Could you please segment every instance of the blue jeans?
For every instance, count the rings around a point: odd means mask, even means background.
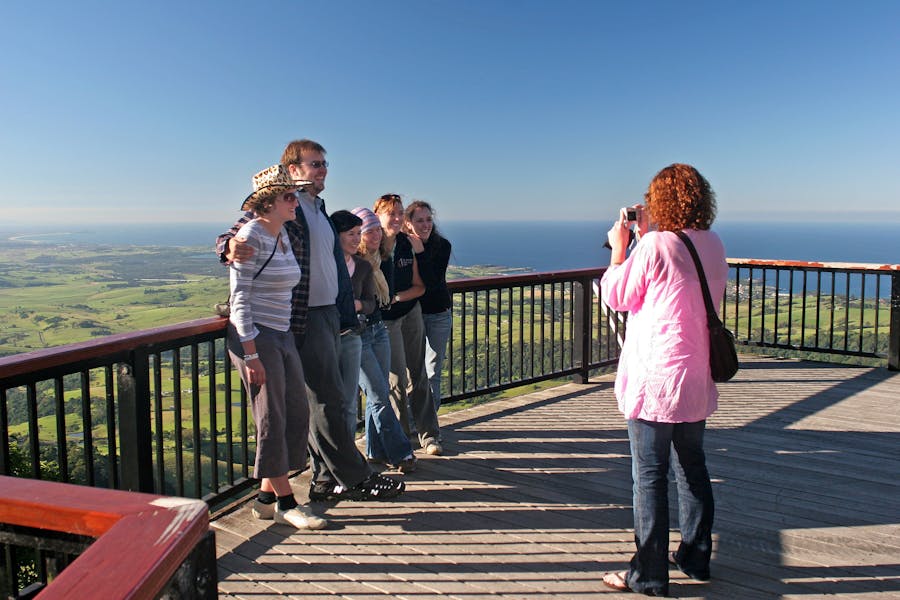
[[[638,420],[628,420],[628,429],[632,458],[632,464],[635,542],[637,549],[631,560],[626,580],[630,588],[636,592],[663,595],[668,595],[669,572],[668,553],[669,531],[668,477],[670,462],[675,474],[678,493],[680,527],[682,540],[676,554],[676,560],[683,571],[697,578],[709,577],[709,566],[712,548],[712,527],[714,515],[714,501],[703,448],[705,421],[690,423],[661,423]]]
[[[403,430],[391,403],[389,387],[390,359],[390,346],[387,328],[384,322],[379,321],[366,327],[360,336],[361,342],[361,360],[359,370],[359,383],[366,397],[365,419],[366,431],[366,453],[368,457],[383,460],[396,465],[412,453],[412,446]]]
[[[359,335],[355,333],[347,333],[340,336],[340,347],[339,360],[342,385],[343,405],[346,416],[346,423],[350,437],[355,439],[358,422],[359,390],[359,383],[361,352],[361,340]]]
[[[426,339],[425,364],[427,376],[429,380],[436,411],[441,405],[441,385],[443,364],[452,327],[452,311],[448,309],[442,312],[429,314],[423,313],[423,317]]]

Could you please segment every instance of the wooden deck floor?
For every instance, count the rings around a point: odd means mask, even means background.
[[[571,385],[472,408],[442,418],[447,456],[423,457],[402,498],[387,502],[313,504],[332,521],[328,530],[303,533],[253,519],[245,507],[215,520],[221,597],[259,599],[284,595],[295,598],[504,599],[571,599],[633,597],[607,590],[600,580],[605,571],[623,568],[632,551],[630,462],[625,424],[616,407],[610,378],[585,385]],[[900,598],[900,374],[878,369],[847,367],[746,356],[737,379],[721,386],[720,410],[710,419],[706,445],[716,499],[715,544],[711,583],[697,583],[672,570],[671,594],[681,598]],[[298,497],[306,498],[308,483],[303,475],[294,481]],[[674,505],[672,547],[678,537]]]

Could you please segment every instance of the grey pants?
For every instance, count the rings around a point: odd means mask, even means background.
[[[256,428],[256,452],[253,476],[258,479],[280,477],[292,471],[305,469],[307,461],[307,439],[309,424],[309,407],[303,382],[303,370],[294,341],[294,336],[290,331],[282,332],[257,325],[260,334],[255,338],[256,349],[266,373],[266,383],[261,386],[248,384],[242,356],[229,349],[232,362],[237,367],[251,400],[251,408]]]
[[[299,345],[300,358],[302,363],[310,412],[309,447],[313,468],[313,482],[336,481],[349,489],[369,477],[373,472],[356,446],[354,437],[350,432],[344,407],[344,397],[339,366],[339,316],[336,306],[309,308],[306,333]]]
[[[425,367],[425,335],[424,324],[420,306],[417,302],[410,312],[399,318],[385,321],[388,327],[391,349],[390,374],[389,378],[391,398],[398,409],[401,424],[408,436],[411,432],[410,414],[414,422],[420,445],[424,448],[430,441],[441,441],[436,409]]]

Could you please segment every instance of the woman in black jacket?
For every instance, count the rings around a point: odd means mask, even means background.
[[[402,200],[397,194],[386,194],[376,201],[374,211],[381,223],[384,236],[383,244],[394,270],[389,281],[391,304],[382,311],[383,320],[387,323],[391,347],[391,396],[399,411],[400,421],[409,436],[412,432],[411,416],[422,448],[430,455],[440,455],[443,451],[435,406],[425,367],[425,332],[421,308],[417,299],[425,293],[425,287],[419,273],[418,258],[423,255],[415,252],[409,237],[401,231],[404,217]],[[406,390],[410,382],[412,391],[409,397]]]
[[[422,258],[419,262],[419,273],[425,285],[425,293],[419,300],[422,311],[426,338],[425,366],[436,410],[441,407],[441,380],[443,364],[452,327],[452,300],[447,286],[446,275],[451,253],[451,243],[440,234],[434,223],[434,212],[430,204],[421,200],[415,200],[406,207],[405,214],[405,230],[415,250]],[[421,244],[421,250],[417,249],[417,244]]]

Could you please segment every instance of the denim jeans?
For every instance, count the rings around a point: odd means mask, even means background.
[[[418,434],[420,446],[424,448],[432,441],[441,441],[437,415],[425,368],[425,333],[420,304],[416,303],[407,314],[396,319],[386,321],[391,347],[390,385],[391,397],[400,415],[400,422],[407,435],[412,435],[413,427]]]
[[[442,312],[429,314],[423,313],[426,341],[425,364],[426,372],[429,382],[436,411],[441,405],[441,385],[443,364],[452,327],[452,311],[448,309]]]
[[[667,595],[669,578],[668,547],[669,537],[668,475],[670,463],[675,473],[678,494],[679,518],[682,541],[676,552],[676,560],[683,571],[696,577],[708,577],[712,545],[711,535],[714,513],[714,501],[703,448],[705,421],[690,423],[659,423],[634,419],[627,422],[632,456],[632,464],[635,542],[637,549],[631,560],[627,578],[628,585],[633,591],[658,595]]]
[[[390,400],[389,383],[390,361],[390,344],[387,328],[384,322],[380,321],[366,327],[360,336],[361,342],[361,359],[359,371],[359,382],[366,397],[365,419],[366,431],[366,453],[368,457],[383,460],[396,465],[412,453],[412,447],[399,422]]]
[[[355,333],[347,333],[340,336],[340,351],[339,358],[344,408],[346,415],[346,423],[350,437],[355,439],[358,425],[359,383],[361,352],[362,343],[359,335]]]

